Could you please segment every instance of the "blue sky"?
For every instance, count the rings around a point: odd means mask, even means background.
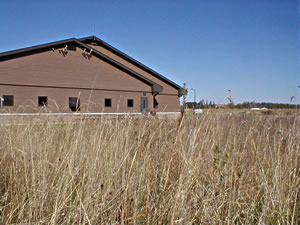
[[[0,52],[11,50],[73,37],[78,38],[91,35],[95,35],[117,48],[172,80],[181,85],[185,82],[189,88],[196,88],[197,100],[206,99],[221,103],[227,94],[227,90],[231,89],[236,102],[249,101],[288,102],[291,96],[296,95],[300,96],[300,89],[296,87],[300,85],[299,16],[299,1],[293,0],[184,0],[154,0],[150,1],[138,0],[83,1],[71,0],[46,0],[40,1],[24,0],[0,1]],[[188,100],[193,101],[193,91],[189,91]]]

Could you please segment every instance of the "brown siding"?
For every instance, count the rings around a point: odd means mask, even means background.
[[[10,112],[33,112],[44,111],[43,107],[38,107],[38,96],[48,96],[48,103],[47,110],[50,112],[72,112],[69,108],[69,97],[80,97],[81,112],[96,112],[113,113],[120,112],[118,113],[131,112],[140,112],[140,98],[145,97],[143,93],[107,91],[93,91],[73,89],[40,88],[32,87],[24,87],[6,86],[0,85],[0,95],[14,95],[14,106],[8,106],[0,108],[3,113],[3,111]],[[112,107],[104,107],[104,98],[112,98]],[[128,108],[127,106],[127,99],[134,99],[134,108]],[[146,97],[148,97],[149,105],[149,109],[153,105],[152,96],[150,93],[146,93]]]
[[[55,112],[70,112],[68,98],[80,96],[81,111],[98,112],[105,112],[109,113],[116,112],[140,112],[140,98],[147,94],[149,105],[149,110],[153,111],[153,99],[150,86],[94,56],[89,60],[83,57],[81,49],[77,48],[77,51],[69,51],[65,57],[60,54],[58,50],[45,52],[18,58],[6,61],[0,63],[0,96],[5,95],[14,95],[14,106],[3,107],[0,111],[37,112],[43,108],[37,106],[37,102],[38,96],[48,96],[49,105],[46,109]],[[160,105],[154,111],[175,112],[179,112],[179,105],[178,90],[128,62],[104,49],[99,46],[98,50],[149,79],[159,84],[164,88],[163,93],[168,95],[159,95],[155,97]],[[112,107],[104,107],[104,98],[112,98]],[[134,99],[134,108],[127,108],[127,98]],[[25,86],[8,86],[3,84],[33,85],[31,87]],[[91,91],[85,89],[101,89]]]
[[[98,45],[90,45],[92,44],[88,45],[93,48],[115,60],[129,68],[137,72],[147,78],[162,86],[164,88],[162,92],[163,93],[171,94],[175,94],[178,95],[178,90],[175,88],[166,83],[155,77],[149,73],[139,68],[131,63],[116,55],[110,51]]]
[[[39,85],[56,86],[81,87],[105,89],[127,90],[140,91],[151,91],[151,87],[122,71],[99,59],[94,56],[89,60],[83,57],[81,49],[75,51],[69,51],[65,57],[58,52],[58,50],[46,52],[28,56],[6,61],[0,63],[0,72],[1,78],[0,83],[5,83]]]
[[[180,110],[180,102],[178,96],[172,95],[157,95],[156,98],[159,104],[157,108],[156,109],[157,112],[179,112]]]

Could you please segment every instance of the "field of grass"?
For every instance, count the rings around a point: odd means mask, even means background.
[[[155,117],[128,117],[120,119],[75,120],[62,124],[54,124],[46,118],[36,117],[30,121],[23,121],[21,125],[0,125],[0,224],[161,224],[300,224],[300,118],[292,115],[235,114],[231,115],[225,114],[206,114],[194,116],[185,116],[181,121]]]

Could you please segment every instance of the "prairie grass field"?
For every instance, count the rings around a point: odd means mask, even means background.
[[[54,124],[52,119],[36,116],[19,124],[0,125],[0,224],[300,224],[300,116],[275,114],[267,115],[261,113],[253,114],[208,114],[188,115],[180,119],[170,119],[163,117],[129,117],[110,119],[101,118],[68,120],[66,123]]]

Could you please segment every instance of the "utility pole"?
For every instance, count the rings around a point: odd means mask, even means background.
[[[190,89],[194,91],[194,105],[193,109],[195,110],[196,106],[196,90],[193,88]]]
[[[187,87],[186,83],[183,83],[183,96],[182,94],[183,100],[183,106],[185,110],[186,107],[186,101],[187,91]]]
[[[300,102],[300,97],[297,102],[296,100],[296,114],[297,112],[297,108],[299,100]],[[300,89],[300,86],[297,87]]]

